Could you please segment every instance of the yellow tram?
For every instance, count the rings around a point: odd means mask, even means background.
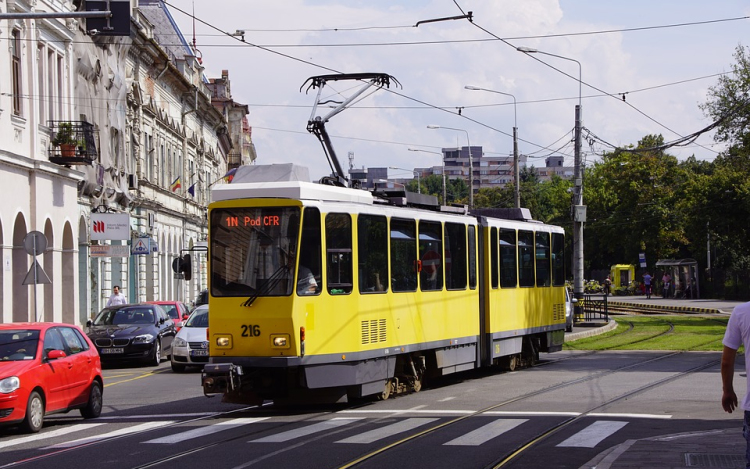
[[[204,368],[202,381],[205,395],[221,394],[226,402],[257,403],[265,399],[316,402],[376,395],[385,399],[392,393],[420,389],[424,378],[493,365],[515,366],[535,362],[540,351],[551,352],[561,349],[565,330],[563,229],[529,220],[508,220],[489,210],[469,214],[465,208],[439,207],[408,203],[409,192],[396,197],[350,188],[306,182],[305,172],[291,165],[239,167],[232,183],[213,189],[209,213],[209,362]]]

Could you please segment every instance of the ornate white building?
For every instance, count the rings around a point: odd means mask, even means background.
[[[0,63],[8,64],[12,80],[0,80],[0,195],[0,243],[3,265],[0,271],[0,319],[4,322],[30,320],[54,320],[81,324],[102,308],[114,285],[120,285],[130,302],[153,300],[192,300],[201,288],[206,288],[205,257],[194,255],[192,280],[177,280],[171,267],[174,258],[205,240],[208,191],[211,183],[221,183],[233,145],[231,137],[243,123],[236,113],[248,110],[240,105],[232,105],[235,126],[214,105],[201,62],[160,0],[131,0],[130,36],[89,35],[83,19],[12,19],[0,26],[0,39],[5,36],[10,47],[0,49]],[[23,285],[32,261],[22,243],[29,231],[42,231],[48,240],[48,250],[36,258],[52,283],[34,286]],[[129,214],[131,240],[92,240],[92,213],[98,218],[112,213]],[[74,10],[70,2],[30,0],[0,0],[0,13],[12,13]],[[69,128],[74,132],[73,156],[64,155],[63,147],[52,144]],[[148,253],[132,255],[129,248],[136,241],[148,243]]]

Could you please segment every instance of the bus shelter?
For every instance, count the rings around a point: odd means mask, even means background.
[[[687,258],[689,259],[680,259],[676,260],[670,259],[659,260],[656,264],[657,269],[669,274],[672,278],[672,287],[670,295],[676,298],[681,298],[698,299],[700,296],[698,272],[698,264],[696,260]]]

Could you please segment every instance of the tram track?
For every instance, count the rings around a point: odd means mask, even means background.
[[[342,469],[358,467],[375,460],[380,456],[429,434],[435,434],[448,427],[472,417],[476,417],[488,412],[548,393],[558,392],[565,388],[662,361],[678,355],[684,352],[672,352],[635,363],[631,363],[578,378],[563,381],[553,385],[507,399],[472,413],[449,419],[394,442],[384,445],[340,466],[332,466]],[[603,407],[676,380],[716,364],[716,359],[678,374],[650,383],[591,407],[578,415],[567,419],[536,434],[520,445],[507,452],[503,456],[486,467],[499,468],[509,466],[520,457],[559,431]],[[255,429],[236,433],[221,440],[193,447],[131,466],[136,469],[142,469],[160,467],[170,467],[180,459],[252,437],[262,430]],[[392,414],[350,426],[305,439],[236,466],[232,469],[242,469],[260,464],[268,459],[338,433],[354,429],[361,425],[372,424],[382,420],[392,419]],[[284,414],[284,409],[277,409],[272,404],[262,408],[250,407],[174,422],[174,426],[228,417],[242,413],[263,414],[272,416]],[[0,467],[14,467],[31,462],[35,462],[120,438],[137,436],[153,430],[139,432],[68,448],[4,465]],[[289,426],[297,425],[301,422],[316,420],[342,412],[334,409],[317,412],[307,415],[303,419],[291,421],[274,428],[274,432],[282,431]],[[535,367],[551,366],[564,361],[585,357],[597,352],[584,352],[567,357],[540,362]],[[343,411],[347,413],[354,413],[366,404],[349,407]]]

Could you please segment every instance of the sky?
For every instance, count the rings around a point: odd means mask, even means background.
[[[256,164],[293,163],[308,167],[314,180],[330,173],[329,163],[316,137],[306,131],[318,90],[306,90],[308,77],[338,73],[385,73],[395,78],[389,89],[369,89],[346,110],[330,118],[326,126],[341,165],[346,171],[353,153],[353,167],[398,167],[404,170],[389,170],[389,178],[407,178],[412,168],[440,166],[442,147],[482,146],[486,156],[513,154],[512,128],[518,126],[519,153],[528,156],[528,165],[544,166],[546,156],[565,156],[565,166],[572,166],[575,107],[581,97],[584,137],[582,161],[589,166],[614,146],[636,145],[645,135],[662,135],[667,143],[702,129],[713,122],[698,107],[707,100],[707,90],[718,83],[719,74],[731,72],[737,46],[749,47],[750,3],[738,0],[632,0],[625,2],[582,0],[413,0],[409,1],[261,0],[167,0],[168,8],[190,43],[193,39],[193,19],[189,16],[195,9],[195,37],[207,77],[220,77],[222,70],[228,70],[234,100],[249,107],[248,117],[258,157]],[[722,149],[709,131],[691,145],[668,150],[682,161],[692,155],[701,160],[713,160]],[[345,100],[362,85],[355,81],[337,81],[326,84],[321,95],[326,100]],[[464,15],[471,10],[473,21],[458,19],[416,24],[420,21]],[[319,105],[315,116],[328,115],[330,108]],[[532,48],[544,53],[524,54],[517,47]],[[227,35],[242,29],[245,37]],[[468,85],[492,91],[467,90]]]

